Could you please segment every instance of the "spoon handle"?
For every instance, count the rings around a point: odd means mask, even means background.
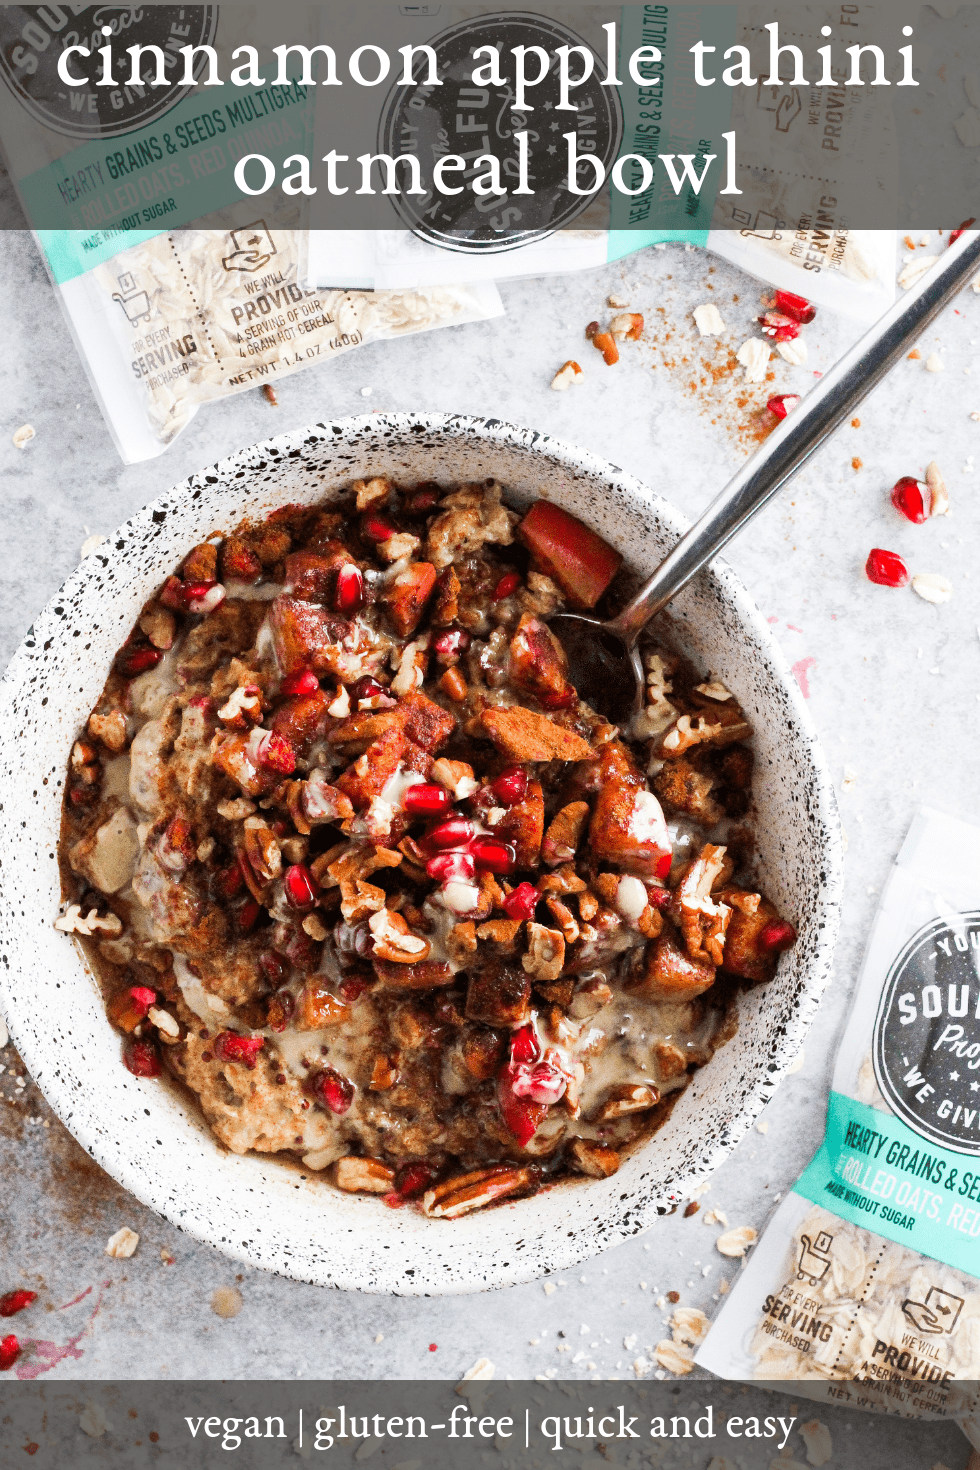
[[[912,344],[980,268],[980,231],[965,231],[938,263],[868,330],[803,399],[800,404],[768,438],[762,447],[742,466],[670,552],[631,602],[607,626],[632,647],[642,629],[787,483],[897,363]]]

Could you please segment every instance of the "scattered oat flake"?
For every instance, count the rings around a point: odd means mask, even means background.
[[[925,472],[925,482],[930,492],[930,501],[929,512],[930,516],[945,515],[949,513],[949,497],[946,485],[936,461],[932,461],[928,465]],[[969,466],[972,456],[967,461]]]
[[[685,1375],[691,1372],[694,1364],[693,1352],[685,1345],[672,1340],[663,1339],[657,1344],[654,1350],[655,1359],[664,1369],[678,1376]]]
[[[628,300],[614,294],[610,294],[607,299],[607,304],[613,308],[623,308],[629,305]]]
[[[221,1318],[232,1318],[238,1315],[243,1305],[243,1297],[236,1287],[221,1286],[215,1289],[211,1296],[210,1303],[212,1311]]]
[[[375,1344],[378,1344],[384,1341],[384,1333],[378,1333],[374,1339]]]
[[[166,1247],[160,1247],[160,1258],[162,1263],[168,1266],[176,1263],[176,1257],[171,1254]]]
[[[93,1402],[88,1402],[79,1418],[79,1427],[87,1435],[92,1438],[101,1438],[111,1427],[102,1406]]]
[[[806,344],[801,337],[787,342],[780,342],[776,344],[780,356],[791,365],[801,365],[807,361],[808,354]]]
[[[546,1295],[549,1296],[555,1293],[557,1289],[553,1283],[547,1281],[543,1283],[543,1289]]]
[[[87,536],[81,545],[80,556],[83,560],[107,540],[106,536],[98,533],[94,533]]]
[[[130,1228],[124,1226],[112,1235],[106,1245],[104,1252],[107,1256],[124,1259],[132,1257],[138,1247],[140,1236]]]
[[[705,1336],[709,1325],[707,1316],[699,1308],[689,1307],[677,1307],[671,1320],[671,1325],[674,1341],[693,1347],[698,1346]]]
[[[581,379],[584,375],[578,363],[573,360],[567,360],[555,375],[550,384],[551,389],[555,391],[565,391],[573,383]]]
[[[943,371],[945,366],[939,354],[934,352],[929,355],[925,362],[925,369],[933,373]]]
[[[825,1424],[814,1419],[802,1425],[799,1431],[806,1445],[808,1463],[812,1466],[822,1466],[830,1460],[833,1452],[832,1441],[829,1429]]]
[[[495,1366],[492,1361],[485,1357],[480,1357],[464,1374],[460,1382],[456,1385],[455,1392],[464,1397],[466,1393],[466,1384],[477,1381],[488,1381],[494,1378],[495,1372]]]
[[[761,1134],[767,1134],[769,1129],[769,1124],[768,1120],[763,1118],[758,1121],[756,1125],[756,1131]]]
[[[751,1227],[743,1226],[733,1228],[717,1238],[715,1242],[716,1249],[725,1257],[739,1258],[744,1256],[747,1250],[757,1240],[757,1231]]]
[[[716,336],[725,332],[726,327],[718,309],[713,303],[705,303],[694,307],[693,314],[695,323],[701,336]]]
[[[842,792],[849,792],[855,789],[857,784],[858,774],[852,766],[844,764],[843,773],[843,777],[840,788]]]
[[[759,383],[764,382],[771,353],[770,346],[760,338],[750,338],[741,344],[736,353],[737,361],[745,367],[745,381]]]
[[[911,583],[912,589],[922,598],[928,602],[938,604],[949,600],[952,593],[952,584],[944,577],[936,573],[921,573],[913,576]]]
[[[707,1225],[720,1224],[726,1227],[730,1224],[725,1211],[718,1209],[713,1209],[706,1212],[703,1218],[703,1223]]]
[[[923,275],[927,272],[939,257],[932,255],[923,255],[912,259],[904,266],[898,277],[898,284],[907,290]]]
[[[17,449],[23,450],[26,446],[36,435],[36,431],[32,425],[25,423],[16,430],[12,436],[12,442]]]

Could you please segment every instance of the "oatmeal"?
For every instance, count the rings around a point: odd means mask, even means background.
[[[128,1069],[141,1078],[169,1073],[194,1094],[214,1134],[227,1149],[290,1155],[343,1190],[382,1195],[392,1205],[415,1198],[430,1216],[451,1219],[566,1175],[608,1178],[628,1149],[657,1128],[689,1077],[731,1033],[738,986],[769,981],[796,933],[750,879],[751,728],[730,691],[666,648],[646,647],[647,705],[628,730],[611,726],[578,698],[547,617],[567,606],[594,606],[612,583],[620,559],[581,523],[541,501],[521,520],[496,483],[398,486],[376,476],[330,506],[292,507],[194,549],[143,610],[70,757],[61,849],[67,915],[99,974]]]

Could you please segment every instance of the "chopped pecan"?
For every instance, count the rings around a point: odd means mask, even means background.
[[[385,903],[385,891],[364,881],[378,869],[398,867],[402,861],[402,853],[386,848],[367,844],[349,843],[339,845],[316,859],[311,867],[314,876],[323,887],[339,886],[341,893],[341,911],[347,922],[356,922],[383,908]]]
[[[584,801],[577,801],[564,806],[551,821],[544,835],[542,846],[542,861],[550,866],[573,861],[589,818],[589,804]]]
[[[582,1020],[590,1019],[612,1001],[613,994],[608,984],[600,980],[591,980],[580,984],[574,993],[568,1007],[569,1013],[573,1019]]]
[[[435,627],[450,627],[456,620],[459,613],[459,597],[461,585],[454,568],[450,565],[441,573],[436,584],[435,602],[429,618]]]
[[[371,1080],[368,1085],[368,1091],[388,1091],[398,1083],[400,1073],[398,1056],[397,1052],[378,1053],[373,1060]]]
[[[333,1167],[333,1182],[340,1189],[346,1192],[363,1192],[377,1194],[384,1194],[389,1192],[393,1186],[395,1177],[395,1170],[375,1159],[349,1155],[337,1161]]]
[[[590,922],[595,916],[599,907],[599,902],[595,895],[589,891],[579,892],[578,901],[580,918],[584,922]]]
[[[560,867],[551,873],[542,875],[538,880],[537,886],[542,893],[553,893],[562,894],[573,893],[584,894],[587,887],[586,883],[578,875],[569,863]]]
[[[296,1001],[295,1010],[295,1028],[301,1031],[312,1031],[340,1024],[350,1019],[350,1009],[329,990],[322,976],[313,975],[306,979]]]
[[[585,740],[567,727],[558,725],[546,715],[516,705],[508,707],[490,707],[483,710],[478,721],[482,731],[505,756],[517,762],[558,760],[569,761],[593,760],[596,754]]]
[[[533,868],[538,864],[541,847],[544,822],[544,805],[543,790],[540,781],[532,780],[528,782],[525,796],[505,810],[494,828],[494,835],[514,846],[517,869]]]
[[[562,933],[558,930],[549,929],[545,926],[528,921],[528,935],[529,945],[527,953],[522,957],[522,965],[525,971],[537,981],[553,981],[558,979],[564,966],[565,950],[565,942]]]
[[[440,757],[433,764],[431,774],[434,781],[447,788],[453,795],[457,801],[462,801],[473,795],[480,785],[475,779],[472,766],[465,762]]]
[[[686,1072],[688,1059],[680,1048],[670,1042],[657,1042],[652,1049],[656,1059],[658,1072],[662,1081],[670,1080]]]
[[[138,625],[155,649],[168,651],[173,645],[176,629],[176,618],[174,613],[157,603],[152,603],[141,615]]]
[[[477,934],[475,921],[469,920],[456,924],[446,937],[446,949],[452,962],[464,967],[467,960],[477,949]]]
[[[249,866],[260,884],[265,885],[274,881],[282,873],[282,858],[278,838],[262,817],[250,816],[245,819],[243,830],[243,850]]]
[[[706,843],[698,859],[693,862],[679,886],[678,892],[681,914],[681,929],[688,953],[693,960],[707,960],[715,966],[721,965],[727,928],[731,915],[731,908],[722,902],[716,902],[711,896],[711,889],[726,871],[726,848]]]
[[[91,714],[87,724],[87,733],[91,738],[100,741],[111,753],[119,753],[125,748],[127,741],[126,715],[120,710],[114,710],[103,714],[95,713]]]
[[[660,757],[669,761],[683,755],[695,745],[708,744],[716,748],[742,741],[752,734],[751,727],[736,706],[716,706],[698,715],[681,715],[663,737],[657,752]]]
[[[529,1191],[536,1186],[540,1178],[540,1170],[534,1166],[514,1167],[499,1166],[475,1171],[447,1180],[426,1192],[423,1198],[423,1211],[430,1217],[452,1219],[477,1210],[500,1198]]]
[[[618,1084],[610,1089],[605,1100],[599,1107],[592,1120],[596,1122],[608,1122],[623,1116],[646,1110],[656,1105],[660,1096],[658,1089],[651,1085]]]
[[[566,945],[572,945],[578,940],[580,931],[578,923],[568,908],[557,896],[551,895],[546,899],[546,904],[563,936]]]
[[[620,1155],[615,1149],[592,1140],[575,1138],[568,1144],[568,1152],[577,1170],[590,1177],[597,1178],[609,1177],[618,1170],[620,1163]]]
[[[493,941],[506,953],[513,953],[516,946],[516,937],[521,928],[523,921],[499,918],[488,921],[480,925],[476,932],[477,939]]]
[[[431,949],[429,941],[411,933],[408,924],[401,914],[383,906],[369,919],[369,928],[374,940],[373,954],[381,960],[397,964],[417,964],[428,959]]]
[[[358,511],[363,511],[380,505],[389,499],[392,488],[392,483],[387,477],[374,477],[366,481],[360,479],[354,481],[351,488],[355,496],[356,507]]]

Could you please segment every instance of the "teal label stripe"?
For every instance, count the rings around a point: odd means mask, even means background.
[[[719,75],[723,52],[735,42],[736,6],[643,4],[623,7],[620,36],[620,71],[624,124],[622,153],[644,156],[654,168],[653,182],[647,192],[630,197],[612,190],[608,259],[612,260],[648,244],[681,240],[705,246],[717,195],[726,169],[726,146],[722,136],[731,125],[732,91],[719,79],[710,87],[696,86],[691,48],[698,39],[717,48],[705,71]],[[717,155],[698,194],[687,181],[676,197],[666,170],[656,162],[664,154],[694,154],[693,166],[700,177],[706,153]],[[658,48],[662,61],[643,64],[640,70],[661,79],[639,87],[628,74],[629,57],[642,45]],[[643,230],[643,220],[656,217],[659,228]],[[627,168],[625,179],[634,188],[640,181],[639,170],[634,183]],[[680,174],[683,166],[675,156],[675,167]]]
[[[28,220],[64,218],[63,229],[37,231],[56,282],[65,282],[101,264],[123,250],[163,232],[178,228],[221,208],[248,200],[235,185],[234,170],[239,159],[251,153],[263,153],[275,162],[280,177],[282,161],[293,154],[311,154],[313,91],[296,83],[283,87],[241,88],[230,85],[202,88],[179,101],[166,115],[143,128],[112,138],[90,140],[17,182]],[[261,214],[261,198],[255,199],[256,214]],[[255,186],[262,180],[256,164]]]
[[[980,1168],[964,1168],[964,1155],[936,1145],[922,1138],[897,1117],[874,1109],[840,1093],[830,1093],[825,1139],[793,1191],[841,1218],[968,1274],[980,1276]]]

